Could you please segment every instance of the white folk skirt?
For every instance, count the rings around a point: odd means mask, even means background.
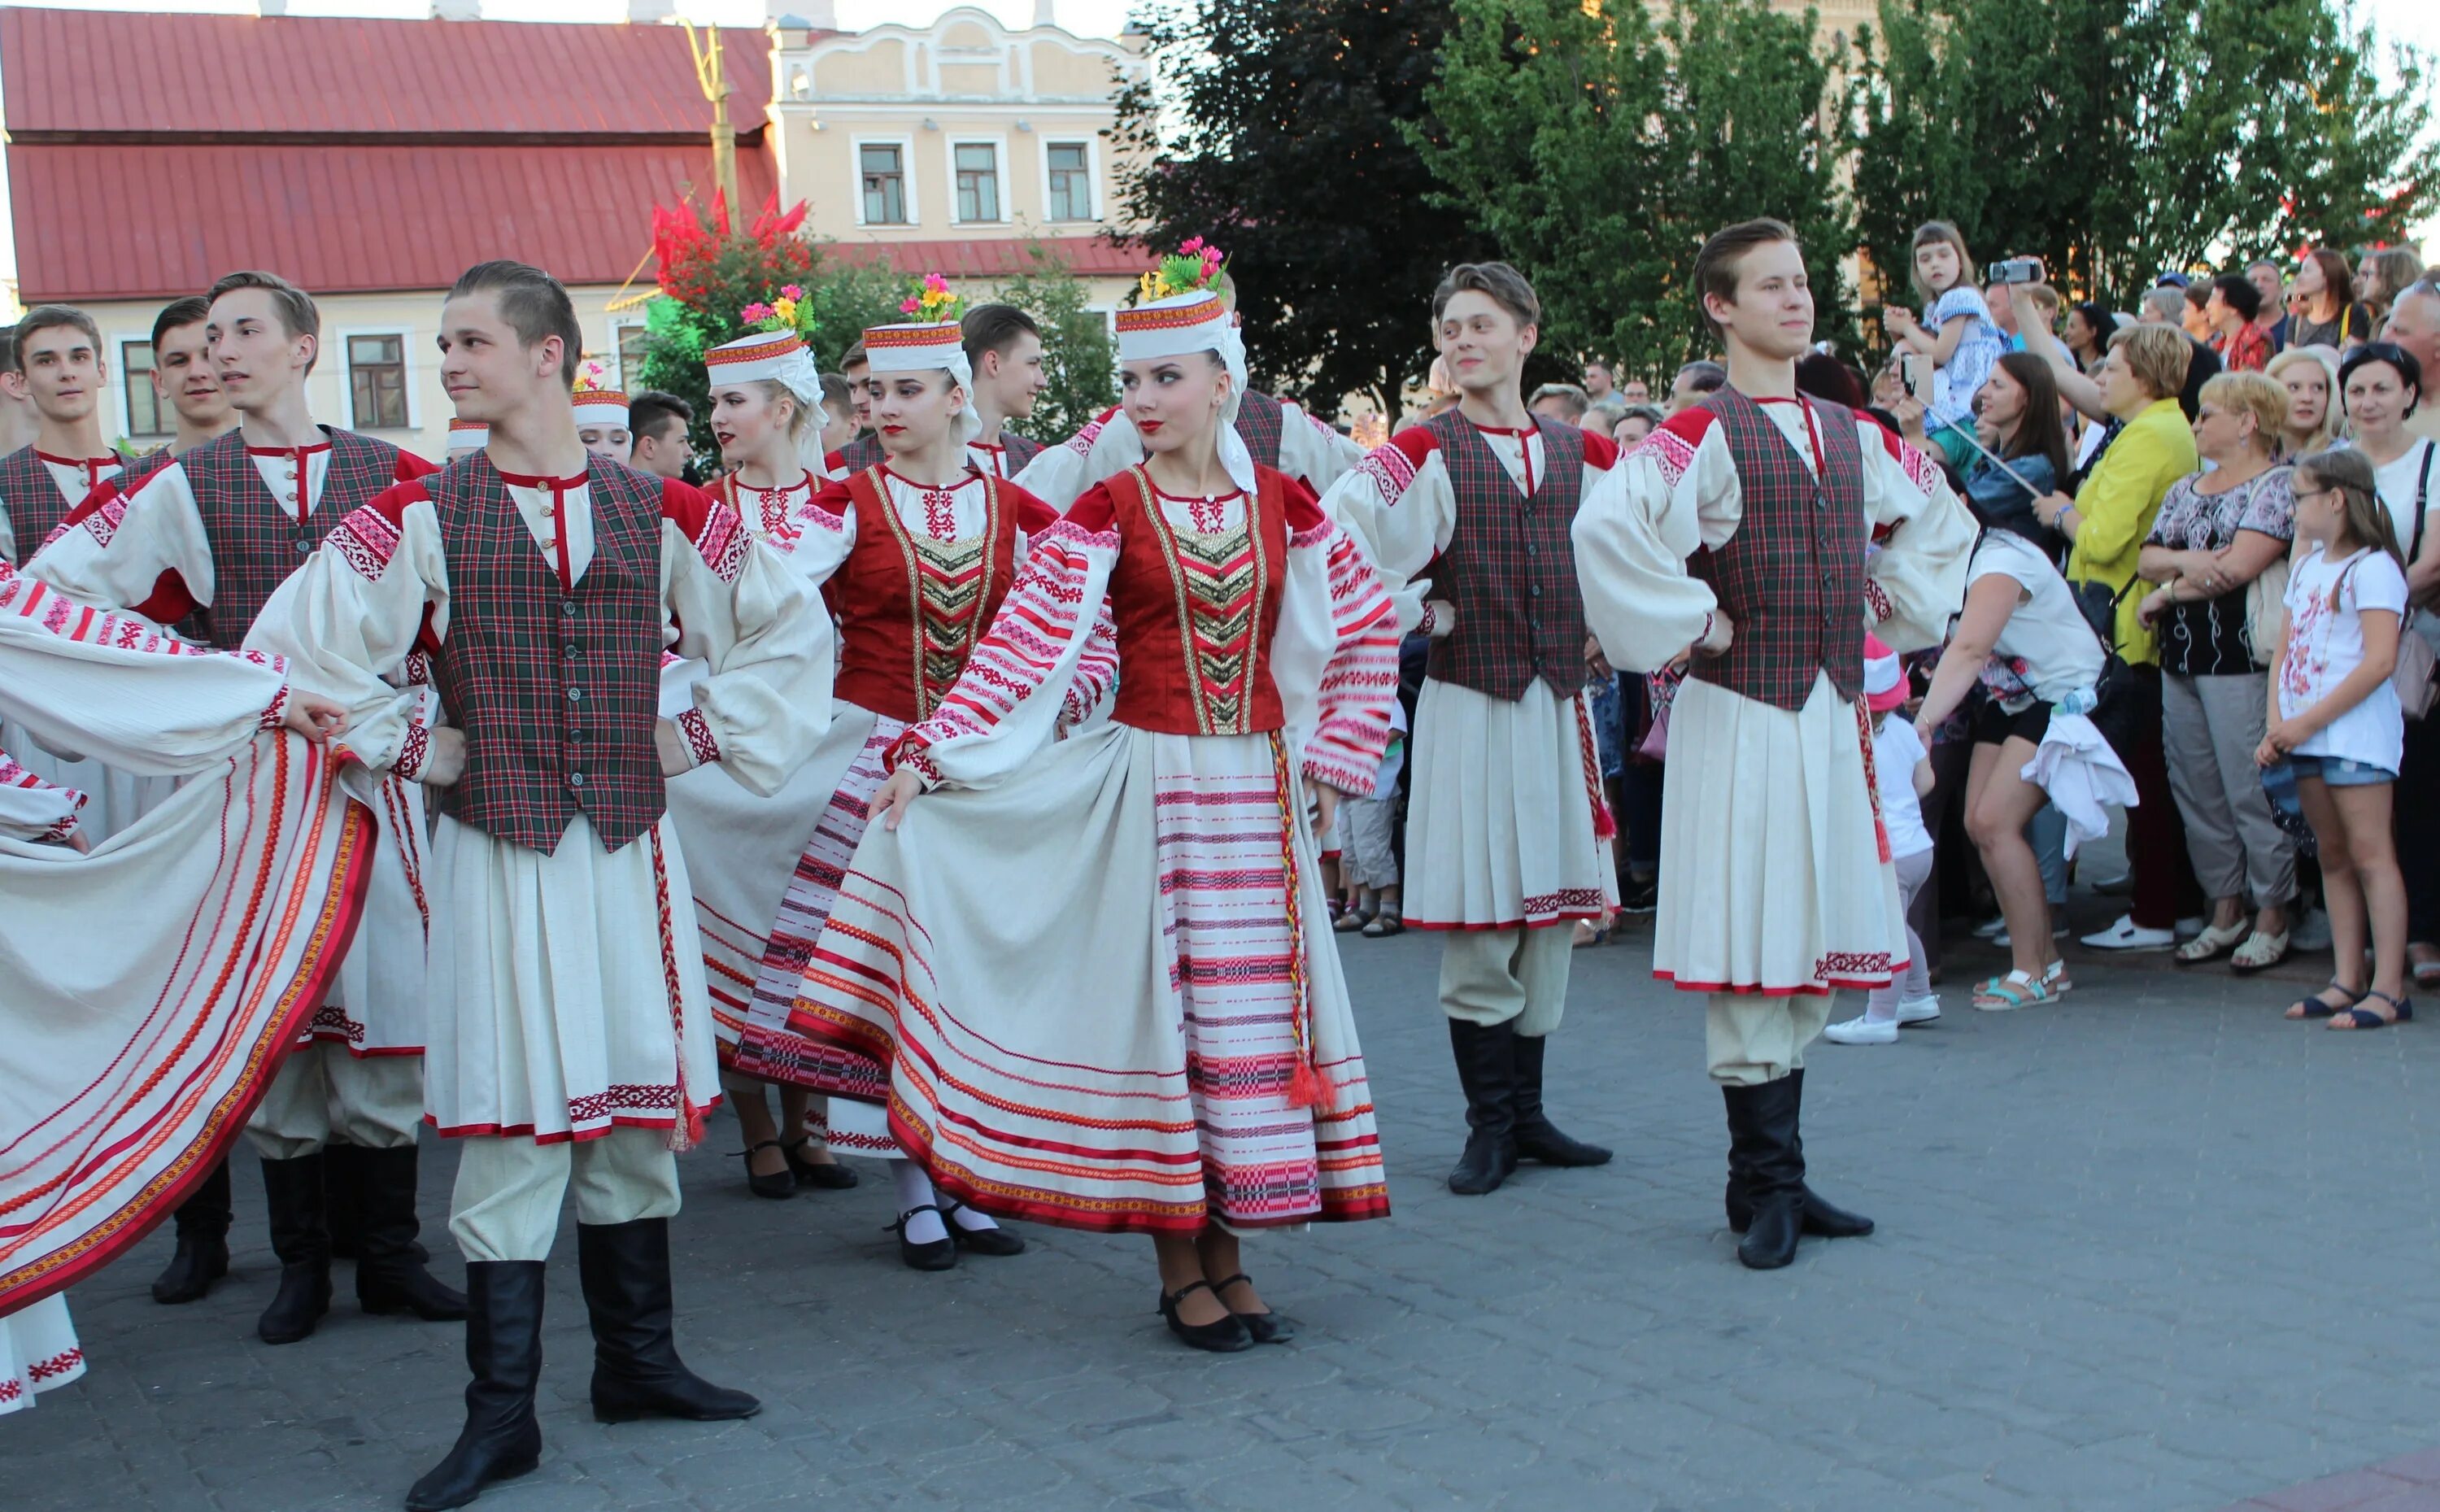
[[[1871,727],[1858,703],[1840,698],[1825,675],[1821,674],[1803,711],[1789,712],[1692,677],[1680,684],[1671,714],[1655,946],[1655,975],[1685,991],[1781,996],[1883,986],[1909,964],[1903,904],[1882,827],[1871,765]]]
[[[430,962],[430,1033],[425,1070],[427,1120],[444,1136],[529,1136],[542,1143],[596,1138],[619,1125],[668,1130],[673,1148],[685,1149],[700,1138],[703,1115],[719,1102],[717,1057],[686,868],[669,818],[616,852],[608,854],[586,818],[573,819],[552,855],[503,842],[443,815],[438,823],[432,868],[443,904],[435,920]]]
[[[66,1384],[85,1374],[85,1359],[76,1335],[64,1297],[53,1295],[0,1321],[0,1415],[34,1406],[37,1394]]]
[[[79,814],[81,831],[94,845],[128,827],[167,800],[178,787],[177,778],[135,775],[82,757],[56,755],[35,739],[30,730],[14,721],[0,719],[0,747],[25,769],[48,782],[85,793],[87,801]]]
[[[1538,677],[1516,701],[1495,698],[1462,685],[1426,678],[1414,720],[1405,890],[1405,923],[1411,928],[1489,930],[1544,927],[1576,919],[1597,919],[1618,900],[1609,846],[1596,836],[1589,727],[1581,693],[1563,698]]]
[[[887,1104],[891,1135],[948,1196],[1001,1216],[1096,1231],[1193,1233],[1214,1220],[1237,1229],[1387,1215],[1388,1198],[1369,1086],[1318,873],[1301,781],[1270,735],[1199,737],[1151,733],[1114,724],[1056,743],[1003,784],[982,791],[943,788],[913,802],[898,831],[869,829],[845,871],[832,913],[802,974],[791,1025],[823,1050],[810,1074],[834,1093]],[[1297,1106],[1299,1064],[1329,1084],[1320,1107]]]
[[[377,783],[365,782],[360,770],[351,775],[351,787],[372,812],[379,830],[362,923],[332,989],[308,1020],[302,1040],[333,1042],[358,1056],[421,1055],[425,1042],[426,975],[432,903],[424,872],[428,858],[425,796],[422,784],[385,775]]]

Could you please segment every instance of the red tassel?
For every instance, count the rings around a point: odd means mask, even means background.
[[[1606,842],[1614,838],[1619,833],[1612,809],[1606,801],[1596,803],[1594,818],[1594,829],[1597,840]]]
[[[1327,1110],[1335,1102],[1336,1087],[1308,1061],[1301,1057],[1292,1075],[1288,1100],[1293,1107]]]

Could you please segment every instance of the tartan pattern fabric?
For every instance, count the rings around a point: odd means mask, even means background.
[[[1688,675],[1787,711],[1803,711],[1820,670],[1827,673],[1840,695],[1853,700],[1861,691],[1866,537],[1862,486],[1862,459],[1854,414],[1837,404],[1809,399],[1821,446],[1821,476],[1818,478],[1760,405],[1732,388],[1721,388],[1703,403],[1717,418],[1738,476],[1743,513],[1736,531],[1721,549],[1697,552],[1689,569],[1711,585],[1734,630],[1731,647],[1722,657],[1694,657]]]
[[[1243,397],[1234,423],[1254,462],[1260,466],[1275,468],[1279,465],[1283,427],[1283,409],[1279,400],[1265,393],[1248,388]]]
[[[1028,464],[1046,448],[1043,443],[1003,428],[998,443],[1002,452],[1002,463],[1007,477],[1014,478]]]
[[[837,454],[843,474],[851,476],[884,462],[887,459],[874,433],[861,430],[842,447]]]
[[[0,458],[0,500],[5,502],[13,535],[14,562],[22,567],[39,550],[76,502],[65,498],[33,445],[29,444]]]
[[[661,480],[602,459],[591,459],[588,479],[595,535],[594,558],[571,592],[565,592],[489,456],[478,451],[424,481],[439,516],[450,588],[450,618],[438,658],[438,681],[446,708],[467,737],[465,775],[440,794],[441,811],[496,838],[549,855],[580,810],[590,819],[607,852],[616,852],[652,827],[665,809],[663,779],[655,739],[665,613],[661,583]]]
[[[1288,534],[1283,475],[1258,464],[1256,491],[1239,526],[1211,533],[1177,528],[1168,522],[1141,467],[1109,482],[1118,506],[1119,557],[1110,577],[1109,600],[1122,663],[1112,719],[1135,729],[1171,734],[1251,734],[1279,729],[1285,716],[1268,662],[1285,578]]]
[[[1456,499],[1456,526],[1433,570],[1436,593],[1457,606],[1453,633],[1431,643],[1428,675],[1505,700],[1516,701],[1537,676],[1565,698],[1584,682],[1586,630],[1581,591],[1576,580],[1570,527],[1582,495],[1584,452],[1581,430],[1537,416],[1546,469],[1529,500],[1476,427],[1454,409],[1429,422]]]
[[[304,562],[339,522],[397,480],[399,449],[385,441],[332,427],[323,427],[332,446],[321,495],[305,520],[293,519],[272,495],[239,433],[233,430],[191,450],[180,460],[194,497],[211,553],[214,579],[213,604],[197,612],[191,621],[210,644],[223,649],[238,649],[273,592]]]

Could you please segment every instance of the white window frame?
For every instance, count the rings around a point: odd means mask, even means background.
[[[945,147],[949,190],[949,211],[952,225],[1007,225],[1013,223],[1013,202],[1009,140],[1005,135],[967,134],[949,136]],[[961,216],[958,201],[958,179],[957,150],[965,145],[986,145],[994,151],[996,196],[1000,213],[996,217],[968,221]]]
[[[152,345],[150,329],[132,333],[105,333],[105,357],[110,369],[109,382],[117,414],[117,435],[135,443],[156,439],[167,442],[175,437],[176,413],[174,406],[156,393],[156,406],[169,411],[166,418],[172,428],[156,438],[139,435],[134,430],[132,410],[127,400],[125,353],[130,345]]]
[[[625,313],[611,313],[605,318],[608,333],[607,356],[615,374],[616,386],[620,391],[633,395],[639,381],[639,374],[627,371],[623,354],[624,349],[621,337],[629,330],[642,331],[648,327],[646,320]]]
[[[1098,135],[1088,133],[1074,136],[1054,136],[1043,132],[1038,137],[1041,150],[1039,157],[1041,220],[1044,225],[1095,225],[1102,221],[1103,207],[1103,184],[1101,145]],[[1081,220],[1056,219],[1051,214],[1052,196],[1049,153],[1050,147],[1080,144],[1085,146],[1091,214]]]
[[[923,225],[922,205],[913,135],[901,134],[858,135],[850,135],[851,181],[855,225],[884,226],[899,225],[913,227]],[[862,187],[862,151],[868,145],[897,147],[900,151],[906,213],[906,220],[902,223],[868,221]]]
[[[349,416],[348,429],[368,432],[392,431],[420,432],[423,427],[423,408],[420,392],[421,372],[417,360],[417,332],[404,323],[346,328],[330,333],[337,354],[342,405]],[[402,349],[402,383],[407,410],[405,425],[375,427],[362,423],[356,413],[350,344],[353,337],[397,337]],[[326,344],[325,353],[334,349]]]

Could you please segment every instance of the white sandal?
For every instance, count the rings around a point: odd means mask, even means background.
[[[2290,950],[2290,934],[2284,930],[2274,935],[2254,928],[2232,956],[2232,967],[2237,974],[2250,974],[2268,969],[2284,962]]]
[[[2215,960],[2248,939],[2251,927],[2247,921],[2241,921],[2226,927],[2211,926],[2175,950],[2174,959],[2179,965],[2199,964]]]

